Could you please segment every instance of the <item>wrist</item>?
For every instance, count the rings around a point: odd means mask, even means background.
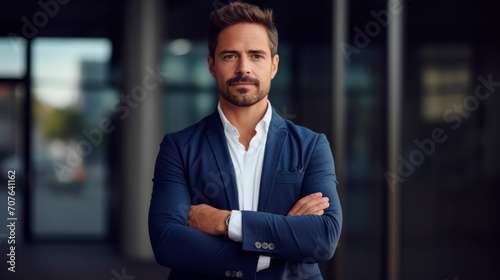
[[[226,227],[226,231],[225,231],[228,236],[229,234],[229,225],[231,217],[231,213],[233,212],[229,212],[229,214],[226,219],[225,222]]]
[[[231,215],[231,211],[226,210],[222,210],[223,212],[222,219],[223,217],[222,223],[220,223],[221,226],[219,230],[221,233],[221,235],[228,235],[228,231],[229,223]]]

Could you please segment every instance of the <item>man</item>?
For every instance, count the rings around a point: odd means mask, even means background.
[[[272,11],[261,11],[256,5],[234,2],[212,12],[209,34],[208,69],[216,81],[219,94],[219,103],[215,112],[198,123],[182,131],[165,135],[157,160],[149,218],[150,237],[155,256],[159,264],[172,268],[169,279],[322,279],[317,263],[331,258],[339,238],[342,220],[340,204],[337,193],[333,159],[326,137],[294,124],[277,115],[267,99],[271,83],[278,70],[279,57],[277,53],[278,35],[272,20]]]

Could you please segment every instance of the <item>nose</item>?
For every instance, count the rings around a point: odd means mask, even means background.
[[[248,58],[243,56],[243,57],[240,58],[239,61],[238,65],[236,69],[236,74],[242,75],[246,75],[250,74],[250,62]]]

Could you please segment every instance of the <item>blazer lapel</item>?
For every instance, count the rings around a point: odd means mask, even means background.
[[[229,208],[229,210],[239,210],[238,194],[237,192],[234,168],[232,162],[227,145],[222,124],[217,110],[209,118],[205,133],[217,163],[219,170],[221,179],[223,182]]]
[[[270,201],[271,194],[273,190],[275,178],[277,173],[280,159],[283,151],[284,141],[287,135],[286,127],[284,119],[279,116],[273,109],[272,119],[269,127],[266,145],[261,179],[259,195],[258,211],[266,212]]]

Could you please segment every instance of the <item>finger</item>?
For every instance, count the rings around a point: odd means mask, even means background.
[[[328,198],[321,198],[309,202],[300,210],[300,214],[302,215],[311,214],[317,211],[325,209],[329,206],[328,202]]]
[[[323,194],[319,193],[314,193],[304,197],[295,203],[295,204],[290,211],[289,210],[288,216],[295,215],[300,215],[301,211],[303,211],[302,208],[312,199],[319,197]]]
[[[319,211],[323,211],[325,209],[329,207],[329,202],[324,199],[322,199],[321,202],[319,202],[310,206],[309,208],[304,210],[302,213],[302,215],[310,214],[314,214]]]
[[[305,203],[306,203],[309,198],[309,197],[317,195],[318,194],[312,194],[305,197],[304,197],[296,202],[292,208],[288,213],[287,216],[297,215],[297,214],[299,210],[303,205]]]
[[[315,199],[320,198],[321,198],[322,194],[321,192],[317,192],[319,193],[314,193],[306,196],[301,199],[298,201],[296,203],[289,212],[288,215],[288,216],[295,215],[299,215],[309,206],[307,206],[309,202]]]
[[[317,198],[318,197],[309,199],[300,205],[300,207],[294,211],[294,214],[299,215],[311,214],[317,211],[324,209],[326,209],[329,205],[325,204],[329,201],[328,197],[321,197]]]
[[[312,214],[317,215],[323,215],[324,214],[324,210],[319,210],[321,211],[318,211]]]

